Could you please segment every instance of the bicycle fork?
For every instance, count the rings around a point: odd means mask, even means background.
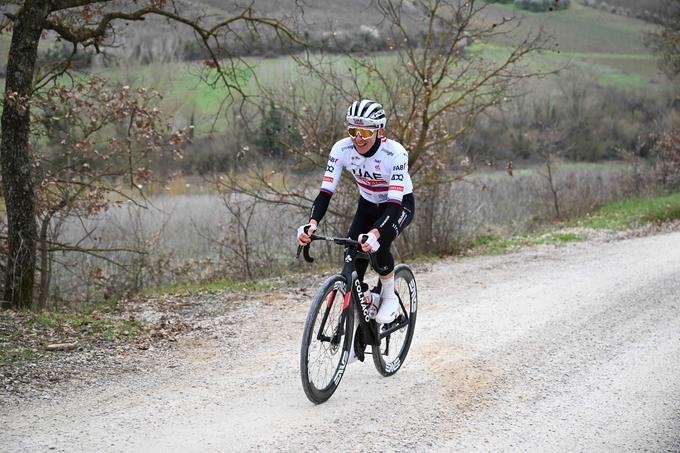
[[[342,310],[338,322],[333,331],[332,337],[324,335],[326,324],[330,313],[336,300],[337,295],[340,288],[334,288],[329,296],[316,340],[329,342],[334,346],[338,346],[342,337],[344,334],[344,327],[347,314],[346,308],[349,304],[349,299],[350,293],[345,290],[345,295]]]

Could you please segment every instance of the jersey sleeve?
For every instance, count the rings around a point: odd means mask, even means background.
[[[316,220],[319,224],[324,216],[330,203],[331,197],[327,192],[320,191],[315,200],[312,206],[310,213],[310,220]]]
[[[404,150],[396,154],[392,164],[391,173],[389,181],[388,196],[387,202],[401,205],[408,173],[408,153]]]
[[[320,190],[332,196],[336,188],[342,172],[343,160],[342,149],[336,143],[331,150],[331,152],[327,163]]]

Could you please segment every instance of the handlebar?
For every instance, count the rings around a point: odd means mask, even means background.
[[[316,235],[312,234],[310,239],[313,241],[317,240],[328,241],[332,241],[339,245],[347,246],[356,248],[360,250],[362,245],[359,241],[348,238],[344,238],[330,237],[320,235]],[[304,259],[308,262],[313,262],[314,258],[309,255],[310,244],[303,246],[298,246],[296,258],[299,258],[301,252],[303,252]]]

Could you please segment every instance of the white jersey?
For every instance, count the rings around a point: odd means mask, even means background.
[[[332,195],[336,189],[343,167],[352,172],[361,195],[365,199],[373,203],[383,203],[388,202],[401,204],[403,196],[413,192],[412,182],[408,172],[408,154],[401,144],[389,139],[383,138],[377,151],[370,157],[365,157],[357,152],[349,136],[335,143],[331,150],[326,170],[320,190]]]

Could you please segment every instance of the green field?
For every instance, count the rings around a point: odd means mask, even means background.
[[[643,32],[652,30],[653,26],[645,22],[608,13],[573,3],[569,10],[541,14],[514,11],[523,24],[520,30],[524,33],[543,27],[549,36],[548,49],[527,58],[530,71],[551,71],[563,68],[578,69],[600,85],[632,89],[645,89],[662,85],[665,81],[656,68],[656,57],[645,48],[642,41]],[[224,93],[222,89],[214,89],[198,83],[190,72],[196,72],[196,65],[181,64],[157,71],[166,74],[158,88],[167,94],[169,100],[175,100],[174,106],[183,111],[195,110],[209,116],[218,109]],[[288,56],[268,59],[248,59],[255,66],[258,79],[266,85],[281,87],[286,80],[297,79],[300,75],[293,62]],[[508,54],[512,47],[508,42],[494,41],[486,43],[477,43],[471,47],[472,57],[481,56],[490,61],[496,61]],[[484,12],[484,23],[496,21],[508,13],[507,9],[491,4]],[[376,58],[384,64],[394,63],[394,55],[382,54]],[[144,80],[145,69],[139,68],[129,72],[141,74]],[[346,64],[341,57],[336,64],[340,66]],[[520,39],[522,34],[514,33],[513,39]],[[249,90],[255,85],[250,83]]]
[[[591,8],[572,2],[570,9],[541,13],[533,13],[513,8],[513,14],[520,18],[523,25],[519,31],[537,30],[542,27],[551,37],[551,46],[567,52],[584,52],[630,54],[648,53],[643,43],[642,36],[643,32],[655,30],[655,26],[641,20],[620,16]],[[496,5],[491,5],[485,10],[486,22],[498,22],[503,17],[508,15],[507,7]]]
[[[529,31],[535,32],[541,28],[549,35],[548,46],[555,59],[570,59],[575,64],[593,68],[594,72],[603,74],[603,81],[620,82],[624,85],[631,86],[631,80],[638,80],[637,85],[663,80],[656,67],[656,59],[643,44],[644,33],[658,29],[655,25],[636,19],[615,15],[572,2],[570,9],[544,13],[532,13],[521,10],[513,9],[513,13],[521,20],[522,26],[514,35],[513,39],[519,39]],[[508,7],[492,5],[485,9],[485,23],[496,22],[508,14]]]

